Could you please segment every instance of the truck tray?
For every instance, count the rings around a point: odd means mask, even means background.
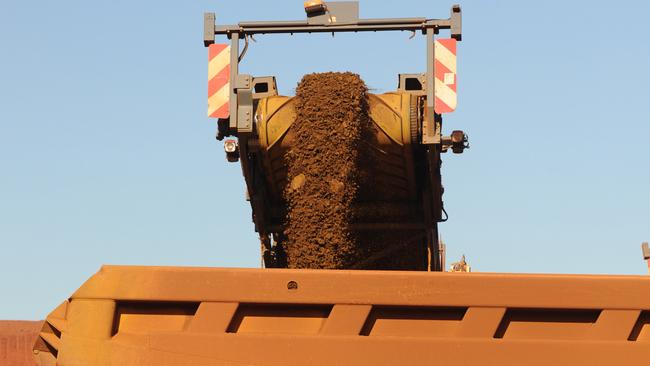
[[[173,267],[104,266],[67,300],[48,316],[35,346],[35,357],[40,365],[83,366],[120,365],[427,365],[597,365],[640,364],[650,358],[650,277],[638,276],[555,275],[378,271],[251,269]]]

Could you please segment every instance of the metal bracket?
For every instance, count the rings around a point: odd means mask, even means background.
[[[412,73],[408,74],[398,74],[398,85],[397,90],[405,92],[415,95],[421,96],[426,94],[426,75],[422,73]]]
[[[252,75],[240,74],[236,78],[235,83],[236,95],[238,99],[237,108],[237,133],[250,133],[253,129],[252,123],[253,119],[253,90]]]
[[[209,13],[205,12],[204,15],[204,46],[207,47],[211,44],[215,44],[215,28],[216,18],[215,13]]]
[[[252,76],[248,74],[239,74],[237,76],[234,84],[236,89],[250,89],[251,87],[252,80]]]
[[[239,103],[238,108],[237,133],[251,133],[253,130],[253,105],[252,90],[248,89],[239,89],[238,92]]]
[[[458,41],[462,41],[462,15],[460,5],[455,4],[452,6],[450,19],[451,27],[450,26],[451,37]]]

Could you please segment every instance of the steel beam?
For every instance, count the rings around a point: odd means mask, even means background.
[[[236,130],[238,121],[237,117],[238,103],[237,96],[235,88],[235,84],[239,71],[238,65],[239,61],[238,59],[239,55],[239,33],[233,33],[230,38],[231,39],[230,58],[230,100],[229,102],[230,120],[229,124],[231,129]]]
[[[327,33],[348,32],[405,31],[424,31],[427,29],[452,29],[453,24],[451,19],[439,19],[427,20],[424,18],[405,18],[401,19],[361,19],[353,24],[329,25],[318,25],[310,24],[306,21],[267,21],[241,22],[237,25],[233,25],[215,26],[214,31],[216,35],[225,35],[230,36],[238,32],[239,36],[272,33],[316,33],[323,32]]]

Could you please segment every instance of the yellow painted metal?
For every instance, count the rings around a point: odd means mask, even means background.
[[[292,97],[280,96],[271,96],[273,97],[262,98],[259,102],[256,112],[257,129],[260,141],[260,145],[263,149],[268,150],[273,147],[276,143],[281,143],[282,138],[287,132],[292,123],[295,119],[295,103],[296,99]]]
[[[404,147],[410,145],[411,141],[410,130],[410,126],[411,94],[407,93],[394,92],[376,95],[370,93],[368,101],[370,117],[375,124],[392,140],[384,142],[387,144],[391,142]]]
[[[378,152],[382,152],[376,156],[383,161],[381,165],[391,172],[382,172],[380,168],[374,173],[373,180],[384,182],[393,187],[400,188],[395,191],[408,192],[401,198],[405,201],[415,201],[417,197],[416,180],[414,174],[411,128],[412,110],[416,110],[415,99],[411,94],[403,92],[391,92],[382,94],[369,94],[368,98],[369,110],[369,115],[373,123],[371,129],[374,135],[372,139],[364,142]],[[294,138],[291,130],[291,126],[296,117],[295,107],[296,103],[296,97],[276,96],[260,99],[256,112],[256,126],[259,137],[259,144],[262,151],[262,158],[270,195],[272,201],[278,202],[282,201],[282,190],[286,185],[286,162],[284,157]]]
[[[382,141],[387,144],[391,142],[403,146],[411,144],[410,127],[411,94],[403,92],[392,92],[383,94],[369,94],[368,102],[369,106],[369,113],[372,120],[386,135],[391,141]],[[260,139],[260,146],[265,149],[271,149],[276,144],[281,142],[295,119],[295,97],[274,96],[260,99],[256,113],[257,129]]]

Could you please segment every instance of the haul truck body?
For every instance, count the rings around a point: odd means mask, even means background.
[[[647,276],[537,275],[392,271],[256,269],[105,266],[48,317],[35,349],[41,365],[403,365],[439,364],[476,365],[602,365],[643,364],[650,355],[650,280]]]

